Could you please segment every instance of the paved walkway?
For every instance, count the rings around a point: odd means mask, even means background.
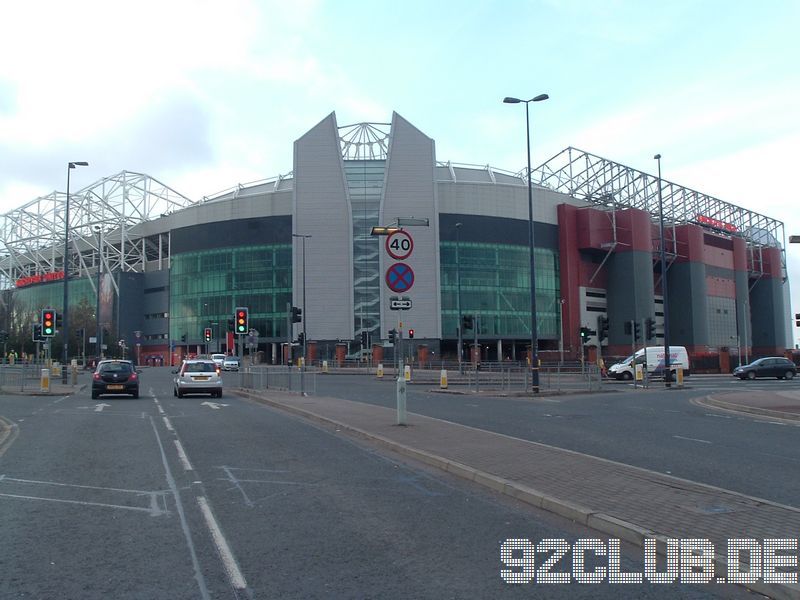
[[[620,538],[642,546],[644,538],[710,538],[719,556],[717,575],[724,576],[726,570],[722,562],[729,538],[797,538],[800,527],[800,509],[571,451],[507,436],[416,414],[408,414],[408,426],[396,426],[396,411],[384,407],[327,397],[306,397],[270,391],[246,394],[255,400],[341,428],[376,441],[394,450],[524,501],[574,520],[615,538]],[[800,598],[800,586],[755,584],[750,588],[775,598]]]
[[[701,402],[720,408],[790,420],[800,421],[800,390],[777,390],[770,392],[758,391],[758,393],[748,392],[715,393],[705,398]]]

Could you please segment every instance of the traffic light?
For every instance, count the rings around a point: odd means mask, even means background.
[[[291,306],[291,323],[298,323],[302,321],[302,308]]]
[[[248,308],[246,307],[238,307],[235,309],[234,328],[235,333],[239,335],[247,334],[249,330],[249,326],[248,319],[249,321]]]
[[[596,331],[591,330],[589,327],[580,327],[580,335],[582,344],[586,345],[588,343],[588,339],[591,335],[596,334]]]
[[[305,335],[303,332],[299,332],[301,333],[298,333],[298,342],[300,346],[304,345],[305,339]]]
[[[414,329],[412,328],[408,330],[408,335],[409,339],[413,339],[414,337]]]
[[[796,313],[795,316],[796,322],[796,326],[799,327],[800,327],[800,313]]]
[[[639,322],[636,320],[633,324],[634,332],[636,340],[637,339],[639,339],[641,334],[641,326]]]
[[[369,335],[367,331],[362,331],[361,334],[361,344],[362,348],[364,348],[368,347],[369,343]]]
[[[209,327],[206,328],[204,328],[204,340],[207,344],[208,343],[212,341],[212,329]]]
[[[232,318],[227,320],[227,331],[232,332],[235,330],[235,319],[232,319]]]
[[[42,337],[42,325],[39,323],[34,323],[32,329],[32,341],[37,342],[41,342],[46,341],[46,338]]]
[[[469,330],[473,329],[473,316],[471,315],[463,315],[462,318],[462,329],[465,330]]]
[[[608,337],[608,319],[606,316],[600,315],[597,320],[597,331],[598,341],[601,342]]]
[[[57,313],[56,311],[55,316],[55,327],[58,332],[59,329],[60,331],[63,326],[63,314],[61,313]]]
[[[46,337],[52,337],[55,335],[56,319],[56,313],[51,309],[43,309],[41,312],[40,328],[41,326],[41,336]]]
[[[388,336],[389,342],[393,344],[396,342],[397,336],[397,331],[394,329],[392,329],[388,331]]]
[[[187,339],[187,338],[186,334],[182,334],[181,337],[181,342],[186,343]]]
[[[649,316],[645,321],[645,335],[647,340],[655,339],[656,336],[655,331],[655,319]]]

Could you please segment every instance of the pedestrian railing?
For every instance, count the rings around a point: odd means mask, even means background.
[[[317,374],[316,369],[301,369],[297,367],[277,366],[249,366],[239,371],[223,372],[223,380],[226,386],[235,387],[252,390],[275,390],[286,391],[301,394],[316,394],[317,386]]]

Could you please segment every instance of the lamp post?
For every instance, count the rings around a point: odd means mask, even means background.
[[[302,279],[303,283],[302,308],[303,317],[302,321],[303,327],[303,343],[302,352],[304,367],[306,360],[307,328],[307,321],[308,315],[306,311],[306,251],[305,242],[306,238],[313,237],[309,234],[294,234],[293,232],[292,237],[298,238],[302,238],[302,253],[303,257],[302,262]]]
[[[96,319],[96,357],[99,362],[102,350],[102,330],[100,318],[101,302],[102,261],[102,229],[99,225],[95,225],[93,229],[98,236],[98,263],[97,286]]]
[[[654,157],[658,165],[658,183],[660,247],[661,281],[662,286],[664,329],[664,373],[665,387],[671,388],[670,354],[669,331],[669,318],[668,293],[664,229],[663,201],[662,194],[661,165],[661,155],[657,153]]]
[[[70,171],[77,166],[88,166],[88,162],[82,161],[77,161],[73,162],[68,162],[67,179],[65,211],[65,231],[64,254],[63,264],[64,272],[63,303],[63,329],[62,334],[63,344],[62,383],[67,384],[68,345],[69,335],[68,310],[68,292],[69,270],[69,215],[70,193]]]
[[[463,334],[462,329],[463,325],[462,321],[461,298],[460,264],[460,256],[459,252],[460,244],[460,228],[463,226],[461,222],[455,224],[456,232],[456,259],[457,299],[457,305],[458,319],[457,323],[458,339],[458,359],[459,373],[463,373],[462,357],[463,351]]]
[[[530,284],[530,310],[531,332],[530,336],[531,350],[531,361],[532,391],[535,394],[539,392],[539,370],[537,346],[538,342],[536,315],[535,267],[534,250],[534,234],[531,165],[530,136],[529,103],[544,101],[550,97],[546,94],[541,94],[528,100],[511,97],[504,98],[503,102],[511,104],[525,103],[526,111],[527,170],[528,184],[529,232]]]

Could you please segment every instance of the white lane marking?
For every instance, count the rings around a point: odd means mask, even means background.
[[[95,405],[95,407],[94,411],[97,412],[102,412],[104,408],[108,407],[112,406],[111,405],[104,403],[100,403]]]
[[[234,556],[218,524],[213,515],[205,497],[197,497],[197,502],[204,516],[207,526],[211,532],[214,543],[222,560],[224,568],[233,587],[238,590],[245,590],[247,587],[246,581],[238,566]]]
[[[193,470],[192,466],[189,461],[187,456],[179,440],[173,440],[177,450],[179,458],[183,466],[184,470],[188,471]]]
[[[194,576],[199,588],[200,593],[203,600],[212,600],[207,587],[203,573],[198,560],[196,551],[180,496],[180,492],[171,471],[162,442],[153,418],[151,418],[151,424],[160,451],[167,481],[174,498],[182,529],[190,554],[194,572]]]
[[[19,483],[34,484],[75,488],[96,490],[122,492],[136,494],[149,494],[155,493],[147,490],[142,490],[118,488],[108,487],[73,484],[41,480],[32,480],[9,477],[3,474],[0,478]]]
[[[691,441],[708,444],[712,444],[712,442],[711,441],[693,438],[676,435],[673,435],[674,438],[686,440]]]
[[[136,507],[84,501],[71,500],[23,495],[0,493],[0,497],[12,498],[30,500],[38,500],[63,503],[113,508],[135,511],[145,512],[153,514],[153,508]]]
[[[222,407],[226,407],[230,405],[228,404],[211,402],[207,401],[201,403],[201,405],[209,406],[210,408],[214,410],[218,410]]]
[[[164,422],[165,426],[169,431],[174,432],[174,429],[168,417],[164,416],[162,418]]]

